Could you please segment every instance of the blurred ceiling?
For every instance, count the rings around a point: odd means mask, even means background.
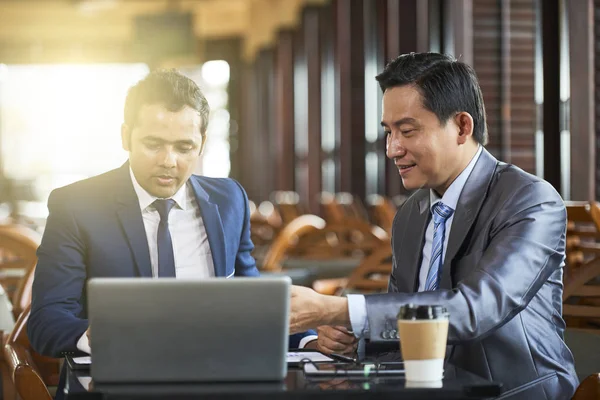
[[[134,35],[134,18],[140,15],[157,14],[173,11],[191,12],[193,16],[194,35],[200,40],[236,37],[242,37],[244,45],[243,54],[245,58],[252,58],[258,49],[272,42],[278,29],[295,26],[302,9],[306,4],[322,4],[329,0],[0,0],[0,48],[11,49],[33,47],[35,49],[56,47],[60,45],[73,47],[90,45],[110,47],[131,41]]]

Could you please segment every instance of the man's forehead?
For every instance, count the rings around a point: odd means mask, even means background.
[[[382,124],[391,125],[402,123],[417,123],[424,109],[422,103],[420,93],[416,90],[404,87],[387,89],[384,94],[382,112]]]
[[[163,105],[157,104],[149,104],[151,105],[146,105],[141,108],[138,117],[138,123],[141,125],[145,124],[156,125],[178,125],[185,126],[200,127],[202,118],[199,113],[199,112],[188,106],[186,106],[173,112]]]
[[[409,107],[422,107],[422,97],[420,92],[417,88],[412,85],[406,85],[402,86],[389,88],[384,92],[383,96],[383,100],[384,104],[391,104],[398,107],[400,106]]]

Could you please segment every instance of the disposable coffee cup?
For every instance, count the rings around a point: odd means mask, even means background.
[[[443,368],[447,342],[449,315],[446,309],[439,305],[418,305],[408,304],[401,307],[397,317],[397,322],[401,349],[404,361],[406,380],[416,382],[432,382],[441,381],[443,377]]]

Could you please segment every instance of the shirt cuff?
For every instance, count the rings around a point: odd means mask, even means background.
[[[301,349],[305,347],[307,343],[311,342],[311,341],[319,339],[317,335],[310,335],[301,339],[299,343],[299,348],[301,348]]]
[[[358,338],[364,338],[368,337],[369,333],[369,326],[367,316],[366,301],[364,295],[351,294],[347,295],[349,313],[351,325],[354,335]]]
[[[77,349],[88,354],[91,354],[91,350],[87,335],[87,331],[83,333],[83,334],[79,339],[77,343]]]

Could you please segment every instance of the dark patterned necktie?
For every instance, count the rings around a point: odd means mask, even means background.
[[[175,269],[174,254],[171,236],[170,234],[168,220],[169,213],[175,204],[175,201],[171,199],[158,199],[153,204],[160,216],[160,222],[158,228],[157,238],[158,260],[158,277],[176,277]]]

